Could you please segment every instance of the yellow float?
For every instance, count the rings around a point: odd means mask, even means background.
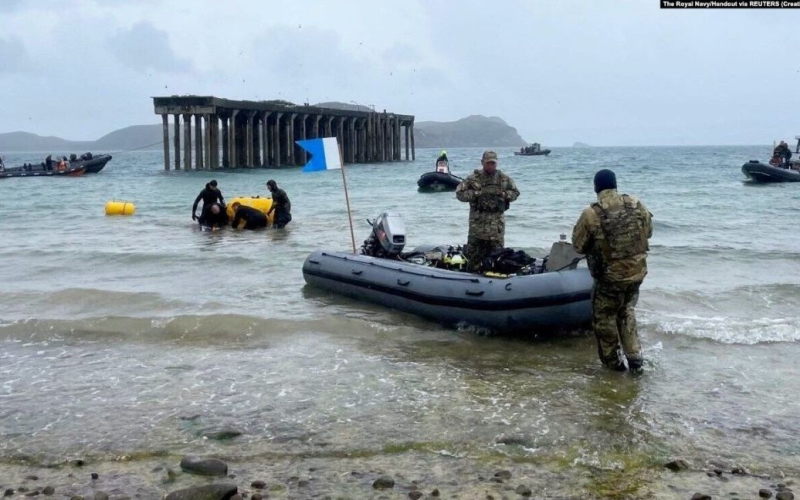
[[[108,201],[105,205],[105,215],[122,215],[127,216],[135,214],[135,206],[132,202],[116,201]]]
[[[274,221],[274,212],[268,215],[267,214],[272,205],[272,198],[264,198],[256,196],[257,197],[235,197],[229,200],[226,200],[227,206],[227,214],[230,220],[232,221],[235,215],[233,208],[234,203],[239,203],[243,206],[247,206],[255,209],[267,215],[270,227]]]

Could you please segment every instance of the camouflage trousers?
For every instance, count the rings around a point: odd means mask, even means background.
[[[469,268],[471,272],[480,272],[482,267],[483,261],[488,256],[494,251],[503,249],[504,245],[503,239],[497,240],[491,240],[479,239],[469,235],[466,251],[466,256],[468,260]]]
[[[641,346],[637,330],[634,306],[638,297],[641,282],[625,283],[595,280],[592,295],[593,325],[594,332],[597,339],[599,356],[603,364],[613,369],[625,369],[620,351],[620,345],[629,364],[641,366],[642,359]]]

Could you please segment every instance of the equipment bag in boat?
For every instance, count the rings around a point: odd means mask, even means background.
[[[483,266],[484,270],[508,275],[521,273],[525,274],[529,274],[530,267],[534,264],[536,259],[532,257],[522,250],[515,250],[512,248],[506,248],[491,253],[484,261]]]

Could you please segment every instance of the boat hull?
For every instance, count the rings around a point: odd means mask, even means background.
[[[352,298],[415,314],[451,326],[467,325],[486,328],[499,333],[552,333],[590,327],[591,321],[591,292],[593,281],[587,268],[507,278],[496,278],[434,268],[403,262],[337,252],[316,251],[309,255],[303,266],[304,279],[308,285]]]
[[[0,174],[0,178],[31,177],[77,176],[86,173],[96,173],[102,170],[108,162],[112,159],[112,155],[99,155],[87,160],[78,160],[70,162],[65,170],[59,171],[57,166],[57,162],[54,161],[51,169],[47,169],[44,163],[22,167],[7,168]]]
[[[514,152],[514,155],[519,156],[546,156],[550,154],[552,150],[548,149],[546,149],[536,152],[528,153]]]
[[[796,170],[792,170],[784,168],[774,167],[754,160],[746,163],[742,167],[742,172],[751,180],[755,182],[762,183],[791,182],[800,182],[800,172]]]
[[[421,176],[417,183],[420,191],[455,191],[462,179],[449,173],[435,172],[427,172]]]

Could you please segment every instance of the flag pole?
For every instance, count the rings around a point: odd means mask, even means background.
[[[342,149],[341,145],[338,142],[338,137],[337,139],[337,144],[339,152],[343,182],[345,196],[349,223],[350,231],[353,253],[356,254],[357,253],[354,235],[354,231],[347,187],[346,180]]]

